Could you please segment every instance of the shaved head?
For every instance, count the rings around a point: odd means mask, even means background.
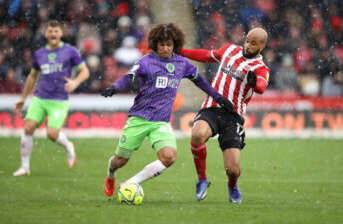
[[[254,57],[259,54],[261,53],[261,52],[265,47],[267,43],[268,35],[266,31],[262,28],[258,27],[250,30],[247,35],[244,44],[244,56],[249,58],[250,57]]]
[[[248,36],[252,39],[258,40],[257,41],[265,46],[267,42],[268,36],[267,32],[262,28],[259,27],[251,29],[248,33],[247,36],[248,38]]]

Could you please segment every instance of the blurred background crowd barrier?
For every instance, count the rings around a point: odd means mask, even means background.
[[[251,27],[264,26],[270,35],[267,48],[263,52],[264,60],[271,69],[270,82],[267,92],[261,96],[256,96],[248,106],[246,125],[249,132],[256,136],[297,136],[342,137],[343,123],[343,2],[338,0],[289,0],[285,1],[269,0],[227,0],[223,1],[207,0],[179,0],[175,1],[141,0],[132,1],[112,0],[61,0],[57,1],[27,0],[2,0],[0,7],[0,135],[18,135],[23,121],[11,112],[15,102],[18,98],[31,65],[33,51],[44,45],[43,29],[49,19],[57,19],[64,22],[64,40],[78,47],[90,70],[91,78],[81,86],[71,98],[71,112],[66,125],[67,131],[76,136],[82,136],[82,129],[101,129],[105,131],[92,133],[104,136],[119,132],[126,118],[126,112],[132,102],[133,95],[118,96],[106,101],[99,96],[99,91],[124,75],[135,61],[148,52],[147,35],[152,25],[162,22],[174,22],[186,32],[187,46],[210,49],[217,48],[227,42],[242,44],[244,35]],[[185,82],[180,89],[172,122],[176,130],[182,134],[188,134],[192,116],[198,109],[204,95]],[[211,80],[217,68],[215,64],[201,65],[201,73]]]

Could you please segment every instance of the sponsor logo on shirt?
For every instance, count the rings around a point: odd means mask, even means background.
[[[63,69],[63,64],[61,63],[55,63],[51,64],[43,64],[40,66],[41,74],[45,75],[57,72],[61,72]]]
[[[172,88],[176,88],[174,89],[178,88],[180,81],[177,79],[171,79],[167,77],[159,76],[157,76],[156,81],[155,87],[158,88],[165,88],[169,87]]]
[[[168,77],[157,76],[156,81],[155,87],[158,88],[166,88],[168,84]]]
[[[239,81],[243,81],[245,74],[244,72],[237,70],[232,66],[230,66],[224,67],[224,65],[221,69],[221,72],[226,73],[224,74],[229,75],[236,79],[241,80]]]

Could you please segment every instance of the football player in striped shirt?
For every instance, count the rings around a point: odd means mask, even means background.
[[[237,184],[238,179],[241,173],[240,160],[240,152],[244,146],[245,133],[243,128],[244,122],[244,116],[248,102],[250,101],[254,93],[262,94],[267,88],[269,76],[269,68],[264,64],[261,52],[265,47],[267,42],[268,36],[267,32],[261,28],[253,28],[248,32],[243,46],[239,46],[234,44],[226,44],[219,49],[214,50],[196,49],[181,49],[181,55],[194,60],[202,62],[215,62],[219,63],[219,67],[212,81],[212,87],[222,95],[228,99],[233,105],[233,111],[230,113],[221,109],[211,96],[208,96],[203,103],[201,109],[195,117],[192,131],[191,144],[191,148],[198,177],[198,181],[196,187],[196,197],[199,201],[205,199],[210,182],[206,179],[206,143],[209,138],[219,134],[218,142],[223,153],[224,165],[228,180],[227,185],[229,196],[229,200],[233,203],[241,203],[242,197]]]

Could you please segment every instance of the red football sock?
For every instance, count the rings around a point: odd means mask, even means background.
[[[241,171],[240,170],[238,176],[231,173],[227,171],[226,171],[228,178],[228,187],[231,188],[235,187],[236,186],[240,175],[241,175]]]
[[[207,149],[205,144],[197,144],[191,143],[191,149],[193,156],[193,158],[199,180],[205,180],[206,178],[206,165]]]
[[[232,187],[236,186],[238,178],[233,176],[230,176],[229,181],[228,179],[228,184],[229,188],[234,188]]]

